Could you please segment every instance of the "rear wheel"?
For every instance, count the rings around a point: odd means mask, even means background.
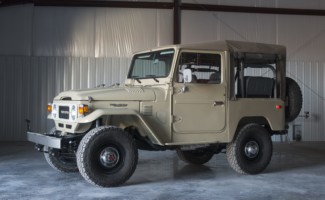
[[[227,158],[230,165],[233,169],[239,173],[244,174],[256,174],[262,172],[268,165],[271,159],[273,150],[272,143],[270,135],[266,129],[257,124],[247,124],[239,130],[236,138],[232,142],[227,145]]]
[[[102,127],[95,128],[88,133],[86,135],[82,140],[77,151],[77,165],[82,176],[89,182],[96,185],[104,187],[109,187],[121,185],[129,179],[133,173],[135,171],[138,159],[138,152],[135,141],[128,133],[121,129],[113,127],[104,126]]]
[[[200,165],[204,164],[211,160],[212,156],[213,158],[214,153],[208,150],[204,149],[197,150],[183,151],[178,149],[177,152],[178,157],[185,162],[190,163],[188,164],[193,164]]]
[[[58,171],[68,173],[78,172],[78,170],[75,153],[74,152],[70,152],[67,150],[58,150],[50,148],[45,146],[44,149],[44,156],[48,164],[53,168]],[[54,135],[58,134],[58,132],[54,126],[49,133],[49,135]]]

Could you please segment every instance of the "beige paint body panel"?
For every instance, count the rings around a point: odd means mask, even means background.
[[[285,130],[284,103],[281,99],[246,98],[238,99],[231,97],[231,84],[230,71],[231,67],[230,54],[236,52],[267,53],[280,55],[285,57],[285,48],[281,46],[242,42],[226,41],[187,45],[175,45],[151,50],[151,51],[172,48],[176,49],[170,73],[166,78],[149,79],[141,79],[141,83],[133,79],[127,79],[124,86],[115,87],[63,92],[56,97],[54,103],[70,104],[75,102],[89,105],[91,112],[86,116],[70,123],[65,121],[63,128],[57,127],[61,120],[55,120],[56,127],[63,132],[79,133],[86,130],[97,118],[103,118],[106,125],[112,125],[124,128],[131,126],[137,127],[141,135],[150,139],[154,144],[165,145],[205,144],[218,143],[227,143],[232,141],[239,123],[244,117],[262,117],[267,120],[272,130],[277,131]],[[175,83],[175,74],[178,56],[181,51],[214,53],[221,55],[221,84],[199,84],[185,83],[186,91],[181,93],[182,83]],[[72,101],[60,100],[68,96]],[[72,125],[71,129],[64,128],[68,124]],[[283,109],[276,109],[276,105],[281,105]]]
[[[261,99],[257,98],[253,99],[246,98],[248,99],[238,99],[234,101],[229,101],[228,111],[229,115],[228,114],[229,121],[227,130],[229,130],[228,141],[232,140],[236,131],[236,129],[240,120],[246,117],[261,117],[265,118],[268,122],[270,126],[273,131],[278,131],[285,130],[285,119],[284,110],[285,106],[283,101],[278,99]],[[277,104],[281,106],[281,110],[276,108]]]
[[[173,130],[177,133],[196,133],[200,132],[204,133],[213,132],[220,132],[225,129],[226,123],[226,115],[225,86],[217,84],[188,84],[186,87],[189,89],[184,93],[178,92],[174,94],[173,103],[173,113],[174,117]],[[175,90],[178,91],[184,84],[175,84]],[[221,105],[214,105],[216,101]]]
[[[186,134],[182,134],[175,132],[173,136],[173,144],[177,144],[181,145],[190,144],[194,141],[196,141],[196,144],[217,143],[226,143],[231,142],[236,132],[239,123],[242,119],[250,117],[262,117],[266,119],[270,125],[273,131],[278,131],[285,130],[284,107],[284,102],[280,100],[274,99],[238,99],[234,101],[229,101],[227,104],[227,115],[225,119],[227,123],[225,128],[221,130],[207,131],[203,131],[191,132]],[[221,112],[217,118],[207,118],[207,117],[191,122],[193,126],[200,127],[202,122],[204,119],[210,123],[214,123],[213,119],[222,118],[223,113]],[[281,109],[276,108],[277,105],[281,105]]]
[[[55,97],[55,100],[59,100],[65,98],[65,97],[69,97],[74,100],[80,100],[78,101],[87,100],[90,96],[93,100],[98,101],[107,101],[122,100],[120,101],[127,100],[133,100],[131,101],[142,100],[151,101],[155,100],[155,96],[154,92],[150,89],[144,88],[139,86],[137,87],[117,87],[105,88],[101,87],[93,89],[81,90],[68,91],[60,93],[59,95]]]

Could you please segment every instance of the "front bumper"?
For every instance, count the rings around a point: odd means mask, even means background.
[[[50,136],[43,134],[32,132],[27,132],[27,140],[34,143],[45,146],[58,149],[61,149],[62,144],[62,138],[58,138],[53,136]]]
[[[39,133],[32,132],[28,131],[27,134],[27,140],[34,143],[38,145],[46,146],[51,148],[60,149],[67,148],[72,145],[78,145],[81,140],[83,136],[84,135],[72,135],[63,137],[59,137],[47,135]]]

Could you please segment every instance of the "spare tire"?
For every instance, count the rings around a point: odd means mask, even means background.
[[[302,93],[300,88],[296,81],[288,77],[286,77],[286,92],[287,104],[285,110],[285,115],[286,121],[287,123],[292,121],[297,118],[302,108],[302,104],[303,100]]]

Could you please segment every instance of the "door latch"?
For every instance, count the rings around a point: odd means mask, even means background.
[[[224,102],[220,101],[215,101],[213,104],[214,108],[216,106],[223,106],[224,104]]]
[[[180,89],[180,92],[183,93],[187,92],[188,91],[188,87],[184,84]]]

